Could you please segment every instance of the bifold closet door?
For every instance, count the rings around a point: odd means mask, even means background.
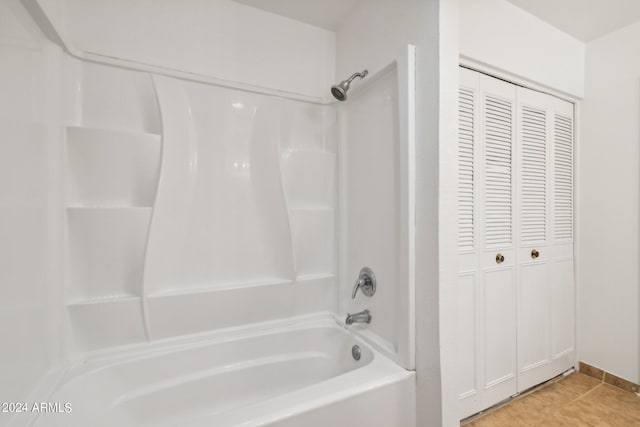
[[[559,374],[573,366],[573,352],[574,308],[572,247],[573,213],[572,197],[573,193],[573,108],[572,104],[542,93],[519,87],[517,91],[517,179],[518,249],[517,253],[518,267],[518,391],[523,391]]]
[[[514,237],[515,227],[514,204],[515,197],[514,176],[515,168],[516,86],[466,69],[461,69],[461,84],[459,92],[459,166],[458,189],[459,219],[459,279],[460,287],[458,305],[459,331],[461,350],[461,392],[459,396],[463,416],[469,415],[509,397],[517,392],[516,341],[516,270]]]
[[[550,349],[554,376],[574,366],[576,361],[575,340],[575,304],[576,294],[574,276],[574,125],[574,104],[554,98],[552,136],[553,146],[551,159],[552,177],[551,232],[552,237],[550,251],[551,326]]]
[[[551,174],[550,164],[552,133],[552,114],[549,108],[549,95],[518,87],[517,94],[517,112],[518,172],[517,176],[519,225],[518,266],[518,392],[551,378],[551,358],[549,346],[549,338],[551,333],[550,306],[551,300],[549,242],[550,238]]]
[[[461,67],[459,92],[458,203],[459,289],[458,296],[460,390],[461,417],[466,417],[551,378],[572,367],[574,363],[575,293],[573,275],[573,105],[552,96],[523,88]]]
[[[479,256],[479,194],[478,190],[479,182],[478,172],[480,160],[479,127],[480,94],[479,84],[480,74],[460,67],[458,134],[458,212],[459,288],[457,305],[458,335],[459,394],[461,418],[474,414],[481,409],[480,366],[480,324],[479,307],[480,285]]]

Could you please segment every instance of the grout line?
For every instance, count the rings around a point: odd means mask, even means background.
[[[569,402],[569,404],[573,403],[583,398],[587,395],[591,393],[593,391],[603,386],[604,384],[603,382],[601,383],[582,394],[577,397]]]
[[[604,377],[599,383],[599,384],[593,387],[582,394],[580,394],[575,398],[572,400],[568,402],[568,404],[572,403],[582,398],[593,391],[594,390],[598,388],[604,384]],[[558,381],[560,385],[561,385],[566,388],[571,389],[571,387],[563,384]],[[581,374],[589,378],[592,378],[596,380],[598,379],[585,374]],[[579,372],[576,372],[575,375],[579,374]]]
[[[596,369],[602,372],[602,376],[600,380],[604,383],[625,391],[638,394],[640,395],[640,392],[636,392],[635,390],[640,388],[640,385],[633,382],[617,376],[603,369],[597,368],[584,362],[579,362],[580,365],[584,365],[589,368]],[[607,376],[608,375],[613,378],[611,383],[608,381]],[[588,374],[584,374],[596,379],[598,378]]]

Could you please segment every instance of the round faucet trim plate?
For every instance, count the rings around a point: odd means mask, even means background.
[[[365,296],[370,297],[374,295],[376,291],[376,277],[372,269],[368,267],[364,267],[360,270],[358,278],[354,286],[352,293],[352,299],[355,299],[358,290],[360,289]]]

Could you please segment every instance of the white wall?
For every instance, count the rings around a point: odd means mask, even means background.
[[[459,426],[458,373],[458,316],[456,307],[458,306],[458,214],[457,210],[458,202],[458,143],[458,106],[459,72],[459,0],[442,0],[440,4],[439,17],[439,92],[440,99],[439,112],[439,237],[440,313],[440,343],[441,367],[443,382],[442,386],[443,426]]]
[[[460,0],[460,54],[475,61],[486,64],[512,75],[529,80],[552,89],[577,97],[583,96],[584,80],[584,64],[585,44],[525,11],[504,0]]]
[[[362,1],[341,26],[336,35],[337,57],[336,71],[338,80],[366,67],[373,74],[386,65],[410,43],[416,46],[416,252],[416,360],[417,382],[417,426],[451,426],[457,423],[457,412],[449,410],[443,400],[451,397],[446,391],[443,398],[442,388],[456,381],[441,370],[440,335],[440,292],[438,256],[438,193],[439,153],[438,138],[439,78],[438,63],[439,1],[397,0]]]
[[[0,267],[0,332],[2,339],[0,354],[0,402],[18,402],[27,400],[31,390],[60,359],[61,337],[61,309],[60,252],[61,211],[56,203],[59,196],[59,157],[61,130],[58,116],[60,72],[60,51],[45,39],[18,0],[0,1]],[[0,425],[5,425],[11,415],[0,414]]]
[[[639,277],[638,273],[639,247],[638,238],[640,110],[640,22],[589,43],[587,49],[585,94],[580,117],[580,141],[577,149],[578,159],[578,236],[579,326],[578,341],[581,360],[635,382],[640,382]]]
[[[312,26],[228,0],[189,0],[177,2],[173,0],[112,0],[107,2],[99,0],[66,0],[66,14],[63,21],[56,12],[50,17],[63,33],[72,47],[78,50],[207,76],[225,80],[323,98],[328,97],[328,90],[334,79],[335,37],[333,32]]]

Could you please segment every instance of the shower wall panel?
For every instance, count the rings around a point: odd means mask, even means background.
[[[150,74],[80,61],[66,57],[64,64],[66,143],[64,150],[66,165],[67,244],[66,301],[69,324],[67,341],[71,352],[81,352],[144,341],[148,336],[144,320],[143,285],[144,264],[149,227],[158,181],[161,153],[161,126],[154,86]]]
[[[344,193],[344,203],[340,204],[344,212],[344,239],[346,244],[341,249],[345,275],[340,301],[342,311],[349,312],[369,309],[374,317],[370,330],[379,336],[390,351],[395,353],[398,345],[396,328],[403,328],[396,321],[400,267],[403,261],[400,257],[401,238],[400,195],[400,141],[398,111],[398,73],[393,69],[350,98],[343,114],[347,129],[342,152],[341,189]],[[359,293],[355,299],[351,299],[351,287],[361,268],[366,266],[373,268],[378,284],[376,294],[370,299]]]
[[[0,402],[13,402],[24,401],[46,372],[58,363],[62,330],[61,315],[60,247],[55,239],[60,237],[61,215],[56,205],[60,182],[56,175],[62,134],[56,107],[59,101],[60,51],[46,41],[18,0],[0,1],[0,138],[0,332],[3,342],[0,352]],[[5,425],[11,415],[1,414],[0,425]]]
[[[252,94],[201,84],[156,77],[163,122],[163,157],[161,181],[156,201],[148,252],[146,278],[150,293],[257,282],[291,280],[293,275],[291,240],[280,174],[278,146],[279,117],[282,104],[280,99]]]
[[[90,351],[173,335],[200,331],[336,308],[336,111],[325,103],[334,80],[335,33],[228,0],[150,1],[34,0],[29,7],[40,6],[56,36],[75,57],[64,56],[62,113],[66,127],[66,144],[61,149],[66,166],[66,193],[60,197],[66,204],[66,270],[65,301],[69,349],[72,353]],[[153,77],[171,87],[172,96],[156,92]]]
[[[72,352],[83,352],[171,336],[227,327],[336,308],[336,112],[333,107],[82,62],[69,59],[66,86],[70,89],[67,135],[67,181],[68,275],[67,298]]]
[[[339,173],[339,227],[340,233],[339,256],[339,313],[343,315],[369,309],[373,320],[369,325],[355,325],[351,327],[404,368],[413,370],[415,349],[414,292],[417,281],[414,276],[415,260],[414,250],[415,222],[415,163],[414,48],[409,44],[380,71],[369,76],[355,87],[348,100],[339,107],[340,132]],[[369,267],[374,271],[377,283],[375,295],[368,297],[359,291],[353,298],[352,289],[363,267]]]
[[[329,143],[325,125],[331,118],[331,108],[230,89],[155,76],[163,124],[163,158],[160,181],[150,232],[145,273],[145,293],[148,297],[149,326],[152,338],[218,328],[300,314],[300,307],[308,306],[313,311],[335,307],[335,192],[336,154],[330,151],[336,143]]]

